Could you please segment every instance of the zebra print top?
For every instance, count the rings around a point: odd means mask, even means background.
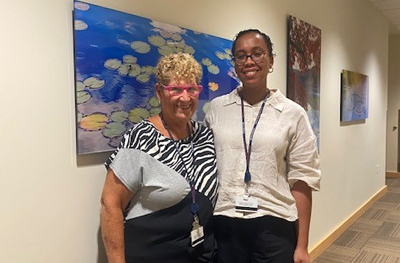
[[[217,178],[216,158],[213,135],[210,129],[192,121],[193,131],[190,138],[177,141],[164,137],[149,120],[143,120],[127,132],[118,148],[109,158],[105,164],[107,168],[111,168],[115,174],[128,189],[134,193],[133,197],[125,213],[125,249],[127,262],[208,262],[214,253],[215,246],[212,228],[212,213],[216,202],[218,185]],[[196,193],[196,201],[199,206],[199,213],[200,223],[204,228],[205,240],[202,244],[192,248],[190,244],[190,232],[192,228],[193,216],[190,211],[191,199],[189,180],[194,182]],[[178,145],[179,151],[174,143]]]
[[[109,157],[105,164],[106,168],[109,168],[111,164],[121,149],[134,149],[139,151],[143,154],[146,154],[180,174],[188,181],[193,180],[195,184],[195,189],[206,196],[215,204],[217,195],[216,158],[214,144],[214,138],[212,132],[206,127],[196,122],[192,121],[193,131],[191,137],[193,141],[189,141],[189,138],[178,141],[179,149],[181,155],[185,163],[183,164],[178,152],[172,139],[166,137],[158,131],[156,127],[148,120],[143,120],[127,132],[116,151]],[[194,152],[192,156],[191,142],[192,143]],[[138,160],[132,159],[136,166]],[[135,154],[131,153],[132,157],[136,157]],[[185,165],[188,170],[185,170]]]

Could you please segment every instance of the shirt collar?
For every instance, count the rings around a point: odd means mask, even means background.
[[[266,104],[271,106],[282,113],[284,106],[285,102],[285,98],[278,89],[272,89],[272,94],[267,100]],[[238,93],[242,87],[238,87],[230,93],[228,95],[227,99],[224,103],[223,105],[226,106],[235,103],[239,105],[241,104],[241,100],[239,95]]]

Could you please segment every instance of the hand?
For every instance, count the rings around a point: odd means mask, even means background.
[[[307,250],[308,249],[296,248],[295,252],[294,253],[294,263],[310,263],[310,259],[309,254]]]

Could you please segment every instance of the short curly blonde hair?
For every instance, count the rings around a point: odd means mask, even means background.
[[[198,61],[196,61],[192,55],[185,53],[174,53],[161,57],[156,67],[155,71],[155,75],[158,83],[165,85],[169,84],[171,80],[177,81],[183,80],[187,80],[197,84],[199,84],[201,80],[202,76],[202,68]]]

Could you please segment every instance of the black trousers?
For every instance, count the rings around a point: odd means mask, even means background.
[[[293,263],[293,257],[297,239],[295,222],[290,222],[283,219],[270,216],[266,216],[253,219],[245,219],[233,218],[222,216],[215,216],[215,234],[219,250],[219,259],[218,263]]]

